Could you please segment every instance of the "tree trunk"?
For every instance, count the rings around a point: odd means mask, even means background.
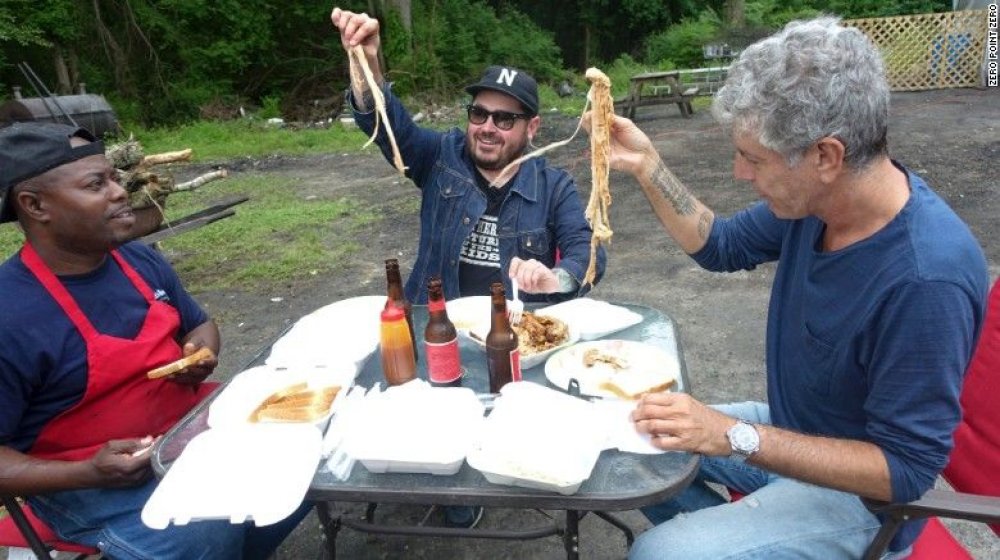
[[[732,29],[739,29],[745,27],[745,0],[726,0],[725,5],[726,24]]]
[[[57,94],[66,95],[72,93],[72,86],[67,65],[66,60],[63,54],[63,48],[57,43],[53,45],[53,61],[56,77],[56,82],[55,89]]]
[[[403,24],[408,33],[412,33],[412,19],[411,0],[390,0],[391,5],[399,12]]]

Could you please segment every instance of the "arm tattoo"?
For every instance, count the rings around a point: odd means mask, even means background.
[[[711,230],[712,218],[712,213],[706,209],[700,214],[697,227],[697,231],[700,239],[706,240],[708,237]]]
[[[695,210],[695,204],[694,199],[691,194],[668,169],[661,160],[652,175],[652,181],[654,185],[659,191],[672,205],[677,214],[683,216],[692,215]]]

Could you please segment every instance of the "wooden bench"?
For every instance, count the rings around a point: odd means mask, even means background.
[[[676,103],[683,117],[690,118],[693,114],[691,99],[697,95],[700,88],[696,86],[683,86],[679,81],[680,71],[667,71],[665,72],[651,72],[639,74],[630,78],[629,92],[625,99],[620,102],[623,115],[630,119],[634,119],[636,107],[664,104]]]
[[[249,200],[249,196],[237,195],[220,201],[204,209],[169,223],[165,222],[154,231],[138,238],[138,240],[147,245],[153,245],[160,241],[179,234],[194,230],[219,220],[235,215],[235,211],[233,207]]]

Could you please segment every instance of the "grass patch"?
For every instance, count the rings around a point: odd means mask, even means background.
[[[329,129],[307,128],[280,128],[268,126],[259,121],[239,120],[235,121],[199,121],[177,127],[145,129],[139,127],[125,126],[142,144],[147,154],[191,148],[193,152],[193,161],[217,161],[245,157],[258,157],[272,154],[301,155],[321,153],[359,151],[366,140],[364,134],[354,128],[347,128],[336,122]]]
[[[174,220],[199,210],[220,199],[237,194],[249,195],[250,200],[236,207],[237,215],[203,227],[194,232],[173,237],[161,242],[161,248],[173,264],[191,292],[237,287],[254,291],[265,291],[283,283],[293,282],[332,270],[362,248],[352,240],[357,229],[380,219],[377,214],[351,199],[307,199],[296,192],[293,179],[269,174],[233,177],[197,191],[172,195],[167,203],[167,220]],[[23,236],[14,224],[0,226],[0,248],[5,259],[22,245]]]
[[[202,228],[194,235],[179,235],[161,243],[162,250],[170,256],[189,289],[194,292],[238,286],[251,290],[264,290],[284,282],[291,282],[332,270],[361,249],[351,238],[354,231],[377,220],[379,216],[346,197],[334,200],[320,198],[306,199],[295,191],[293,179],[274,175],[262,174],[233,178],[194,193],[175,194],[168,199],[167,219],[177,219],[231,194],[249,195],[250,200],[236,207],[237,215]]]

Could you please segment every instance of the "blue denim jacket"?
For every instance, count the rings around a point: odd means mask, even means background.
[[[459,257],[462,245],[486,210],[487,200],[475,183],[476,168],[467,154],[465,133],[457,128],[444,133],[419,127],[387,85],[383,90],[391,126],[409,177],[421,191],[420,236],[417,257],[404,289],[407,298],[414,303],[427,303],[426,287],[428,278],[437,274],[442,277],[445,299],[459,298]],[[511,289],[507,273],[512,258],[534,259],[551,268],[556,265],[556,251],[560,253],[559,266],[581,283],[589,262],[592,229],[585,219],[583,206],[572,177],[564,171],[547,166],[543,158],[535,158],[523,163],[513,179],[509,196],[502,204],[498,218],[498,233],[500,241],[501,276],[508,294]],[[523,294],[524,301],[561,301],[585,294],[591,286],[581,286],[577,291],[569,293]],[[359,113],[349,92],[348,96],[358,127],[370,135],[375,126],[375,112]],[[381,125],[376,141],[388,161],[392,162],[392,151]],[[607,254],[599,247],[595,285],[604,274]]]

